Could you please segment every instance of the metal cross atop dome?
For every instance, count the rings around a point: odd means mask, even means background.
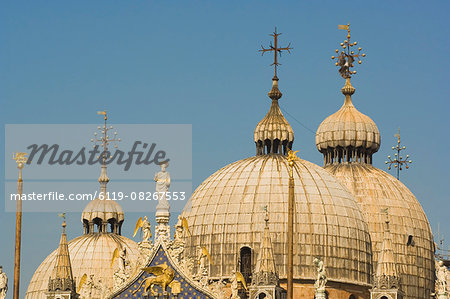
[[[399,127],[398,132],[398,133],[394,135],[398,139],[397,144],[397,145],[392,147],[392,150],[396,151],[394,159],[391,158],[391,156],[388,156],[389,161],[385,161],[385,164],[388,164],[388,170],[391,170],[392,163],[397,170],[397,179],[399,179],[400,172],[404,164],[407,170],[410,166],[408,164],[412,163],[412,160],[408,160],[409,156],[410,155],[406,155],[406,159],[403,159],[402,155],[400,157],[401,151],[406,149],[406,147],[400,145],[400,129]]]
[[[345,25],[338,25],[338,29],[347,30],[347,39],[339,45],[344,49],[339,53],[338,49],[335,50],[336,53],[340,55],[336,56],[332,56],[331,59],[337,59],[336,66],[340,66],[339,72],[341,76],[345,79],[351,78],[352,74],[356,74],[356,71],[352,71],[351,69],[356,58],[358,59],[358,63],[361,64],[362,62],[360,58],[366,55],[360,53],[362,49],[361,47],[357,48],[358,52],[351,51],[352,46],[356,48],[357,42],[350,43],[350,24]]]
[[[258,51],[262,53],[263,56],[265,54],[264,53],[273,51],[274,53],[274,62],[270,65],[274,67],[275,75],[273,76],[277,77],[277,66],[281,65],[282,64],[278,63],[278,58],[277,54],[281,55],[282,51],[288,51],[290,54],[290,50],[294,48],[290,47],[290,42],[287,47],[278,47],[278,36],[282,34],[283,33],[277,33],[277,29],[275,26],[275,30],[273,34],[269,34],[274,38],[274,43],[271,42],[269,48],[264,48],[261,44],[261,50]]]

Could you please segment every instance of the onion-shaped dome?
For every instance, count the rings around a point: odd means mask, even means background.
[[[294,138],[294,134],[292,128],[283,115],[280,109],[278,102],[282,95],[278,88],[278,79],[275,75],[273,79],[273,86],[268,95],[272,100],[272,103],[268,113],[266,115],[257,125],[254,132],[254,139],[257,149],[257,155],[276,153],[280,153],[287,154],[287,151],[292,148]]]
[[[111,232],[121,234],[121,227],[124,220],[124,213],[121,206],[115,201],[98,198],[88,203],[82,213],[81,219],[83,223],[84,229],[84,233],[94,233],[94,225],[98,225],[98,232],[107,232],[107,227],[109,223],[111,227]]]
[[[429,298],[434,286],[434,246],[432,232],[426,216],[418,200],[404,184],[389,174],[371,165],[359,163],[342,163],[327,166],[326,169],[348,187],[358,201],[364,213],[371,234],[374,270],[376,269],[382,247],[384,228],[383,228],[385,217],[381,211],[387,208],[389,213],[390,225],[390,231],[397,268],[400,278],[401,287],[407,298]]]
[[[210,267],[210,277],[229,277],[239,261],[244,275],[253,273],[256,255],[250,263],[245,256],[246,252],[260,252],[261,236],[265,228],[265,212],[263,207],[267,205],[270,221],[269,225],[272,236],[273,252],[280,279],[286,279],[287,249],[287,231],[289,168],[287,157],[278,153],[268,155],[259,155],[238,161],[224,167],[209,177],[196,189],[182,213],[189,223],[192,239],[186,245],[190,251],[199,246],[207,246],[213,263]],[[294,236],[294,280],[304,280],[305,285],[316,279],[317,272],[312,260],[316,257],[322,258],[327,268],[328,280],[338,283],[344,283],[366,287],[370,284],[372,255],[370,236],[360,208],[351,194],[331,175],[321,167],[303,160],[298,160],[294,166],[295,197]]]
[[[137,243],[125,237],[112,233],[97,233],[95,234],[85,234],[70,241],[68,245],[73,276],[76,283],[77,287],[82,276],[86,274],[89,280],[92,274],[94,284],[97,288],[93,291],[99,296],[93,296],[101,299],[101,288],[109,289],[113,289],[113,280],[115,268],[111,266],[111,262],[115,248],[126,249],[127,256],[133,268],[135,267],[139,256],[139,251]],[[43,299],[47,298],[45,294],[48,289],[49,280],[56,264],[58,250],[55,250],[45,259],[37,269],[34,274],[29,285],[25,298],[28,299]]]
[[[318,149],[324,156],[325,165],[342,162],[361,161],[367,163],[371,163],[372,159],[372,154],[378,151],[381,142],[379,130],[372,119],[358,111],[354,106],[351,99],[351,95],[355,92],[355,88],[351,84],[348,78],[345,85],[341,90],[345,97],[345,101],[342,107],[335,113],[325,119],[320,125],[316,133],[316,145]]]

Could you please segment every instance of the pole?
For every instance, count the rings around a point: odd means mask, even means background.
[[[291,149],[288,154],[288,161],[290,169],[289,170],[289,187],[288,210],[288,234],[287,238],[288,246],[288,254],[287,277],[287,299],[293,299],[293,249],[294,249],[293,245],[294,223],[294,185],[293,170],[295,161],[299,159],[295,156],[296,151],[295,153]]]
[[[22,200],[21,200],[23,189],[22,170],[27,159],[24,157],[24,153],[17,153],[14,157],[17,163],[17,166],[19,170],[19,175],[17,183],[17,192],[18,196],[16,198],[17,202],[16,213],[16,223],[15,246],[15,255],[14,272],[14,276],[13,299],[19,299],[20,272],[21,245],[21,237],[22,215]]]

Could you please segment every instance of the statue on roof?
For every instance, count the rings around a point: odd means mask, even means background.
[[[154,181],[156,182],[156,191],[158,194],[164,194],[168,192],[170,185],[171,181],[169,172],[165,171],[168,166],[168,162],[164,162],[160,164],[161,170],[162,171],[157,172],[154,177]],[[161,199],[160,196],[159,199]]]
[[[315,287],[316,291],[325,291],[325,286],[327,282],[327,279],[325,267],[323,261],[318,258],[314,258],[314,261],[313,261],[316,266],[317,272],[317,279],[315,283]]]
[[[151,232],[151,226],[149,221],[148,220],[147,216],[145,216],[142,223],[143,238],[143,242],[149,242],[149,239],[152,237]]]
[[[8,278],[5,272],[4,273],[1,265],[0,267],[0,299],[2,299],[6,298],[6,294],[8,289]]]
[[[238,295],[239,289],[239,284],[236,275],[236,273],[233,269],[231,279],[230,278],[231,285],[231,299],[240,299],[240,296]]]
[[[184,251],[185,243],[184,237],[183,234],[183,227],[181,214],[178,218],[178,222],[176,223],[175,228],[174,239],[171,245],[171,253],[172,255],[175,259],[178,264],[181,264],[182,256]]]
[[[448,268],[444,265],[443,261],[438,261],[436,267],[436,290],[438,295],[445,294],[447,294],[447,286],[448,288],[447,282]]]

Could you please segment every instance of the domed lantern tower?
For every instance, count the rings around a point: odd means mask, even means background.
[[[335,113],[325,119],[320,125],[316,134],[316,147],[324,155],[324,168],[346,185],[356,198],[362,210],[369,227],[372,242],[373,260],[373,266],[375,270],[383,247],[384,225],[384,218],[380,211],[389,209],[390,217],[390,233],[392,237],[392,249],[397,265],[400,286],[405,294],[405,298],[421,299],[430,298],[434,285],[434,246],[432,234],[428,220],[419,202],[407,187],[394,177],[372,165],[372,157],[380,147],[380,132],[372,119],[358,111],[353,104],[351,96],[355,93],[355,89],[351,84],[351,77],[357,72],[352,70],[354,61],[361,63],[360,58],[366,55],[360,54],[361,48],[356,49],[358,42],[351,42],[349,24],[339,28],[347,30],[347,39],[341,44],[343,51],[335,50],[340,55],[331,59],[337,59],[336,65],[340,67],[339,72],[345,80],[345,84],[341,91],[345,97],[344,105]]]

